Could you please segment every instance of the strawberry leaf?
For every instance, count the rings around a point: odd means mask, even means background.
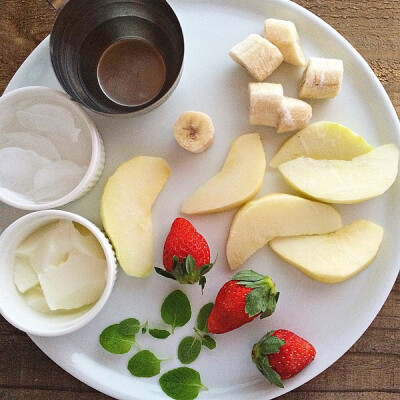
[[[230,279],[233,280],[242,281],[245,283],[251,282],[255,282],[263,279],[265,276],[258,273],[252,270],[245,270],[237,273]]]
[[[176,278],[174,274],[170,272],[165,270],[158,267],[155,267],[155,270],[158,274],[170,279],[176,280]]]
[[[231,279],[237,281],[237,284],[253,289],[246,297],[245,312],[251,317],[260,314],[261,319],[271,315],[275,311],[276,305],[279,295],[276,291],[275,285],[271,278],[260,274],[251,270],[241,271],[235,274]]]
[[[275,310],[277,302],[279,296],[279,292],[269,296],[267,305],[264,311],[261,313],[260,318],[261,319],[268,317],[273,314],[273,313]]]
[[[285,340],[284,340],[272,335],[275,331],[271,331],[262,337],[258,343],[259,348],[259,352],[263,355],[271,354],[274,353],[278,353],[281,347],[285,344]]]
[[[246,313],[251,317],[260,313],[266,310],[269,302],[269,298],[267,296],[269,295],[269,291],[265,290],[262,288],[256,288],[246,296],[246,300],[245,309]]]
[[[194,258],[190,255],[189,254],[186,258],[185,263],[186,271],[188,275],[189,275],[193,274],[196,270],[196,262]]]
[[[279,374],[270,366],[268,358],[268,354],[277,353],[279,352],[281,347],[285,344],[285,341],[277,337],[272,335],[275,331],[270,331],[265,335],[253,346],[252,353],[252,360],[256,365],[259,370],[263,375],[267,379],[273,384],[281,388],[285,387]]]
[[[155,266],[155,271],[159,274],[163,276],[177,281],[182,284],[192,284],[198,282],[201,287],[203,292],[206,281],[204,275],[209,272],[212,268],[214,264],[210,263],[197,267],[195,259],[190,255],[189,255],[181,260],[176,256],[173,256],[173,270],[171,271],[164,270]]]
[[[269,358],[265,357],[260,364],[260,367],[258,364],[257,366],[266,379],[267,379],[273,384],[281,388],[284,388],[283,382],[279,374],[274,370],[272,368],[269,364],[268,359]]]

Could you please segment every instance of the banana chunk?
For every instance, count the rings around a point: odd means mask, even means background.
[[[338,59],[329,59],[310,57],[307,65],[302,77],[299,90],[299,98],[311,98],[320,99],[336,97],[340,89],[343,77],[343,61]]]
[[[273,127],[277,127],[280,119],[280,107],[283,97],[283,88],[281,84],[258,82],[260,83],[249,83],[249,89],[250,99],[249,116],[251,125],[261,125]]]
[[[232,59],[247,71],[248,74],[258,81],[263,81],[276,70],[283,61],[283,56],[278,48],[266,39],[256,34],[251,34],[245,39],[236,45],[230,50],[229,54]]]
[[[174,125],[173,132],[175,138],[179,145],[188,151],[195,153],[200,153],[206,150],[212,145],[214,138],[214,127],[211,118],[205,113],[194,111],[187,111],[180,115]]]
[[[304,101],[284,96],[282,85],[273,83],[258,82],[249,84],[250,105],[249,110],[250,125],[262,125],[276,128],[276,133],[284,133],[302,129],[308,124],[312,116],[312,107]]]
[[[289,21],[270,18],[264,21],[264,37],[276,46],[278,47],[282,54],[285,62],[289,63],[296,66],[304,66],[306,63],[300,40],[295,24]]]
[[[283,97],[280,107],[280,116],[276,131],[278,133],[284,133],[302,129],[307,125],[310,120],[312,116],[312,107],[307,103],[301,100],[293,98],[287,97]]]

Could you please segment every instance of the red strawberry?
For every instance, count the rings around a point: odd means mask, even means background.
[[[233,330],[251,321],[260,315],[261,319],[269,316],[274,312],[279,295],[272,280],[269,277],[250,270],[248,271],[242,271],[234,275],[231,280],[224,284],[217,295],[215,303],[208,319],[208,329],[210,333],[221,334]]]
[[[315,358],[316,352],[315,348],[309,342],[288,330],[279,329],[279,330],[269,332],[254,345],[252,351],[252,360],[264,376],[272,383],[283,388],[282,380],[290,378],[297,374],[309,364]]]
[[[210,250],[206,240],[194,227],[189,221],[183,218],[176,218],[173,223],[164,245],[163,256],[163,263],[165,270],[155,267],[156,272],[166,277],[176,280],[181,283],[186,284],[192,284],[198,281],[203,290],[206,281],[205,274],[211,270],[213,263],[210,263]]]

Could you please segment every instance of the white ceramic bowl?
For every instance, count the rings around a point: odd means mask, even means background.
[[[83,135],[90,135],[90,139],[85,137],[85,140],[89,140],[91,145],[91,157],[85,175],[79,183],[72,191],[61,197],[53,200],[36,202],[32,198],[10,190],[0,187],[0,200],[16,208],[27,210],[42,210],[52,208],[60,207],[81,197],[91,190],[97,182],[102,174],[105,162],[105,154],[103,142],[94,123],[84,109],[77,103],[73,101],[64,93],[55,89],[38,86],[31,86],[14,90],[0,97],[0,116],[13,115],[20,105],[29,101],[39,103],[50,103],[65,107],[72,112],[78,123],[83,129],[81,130]],[[15,130],[22,130],[14,120],[15,126]],[[0,136],[4,133],[0,123]],[[13,120],[6,122],[3,125],[12,124]]]
[[[0,312],[6,320],[19,329],[30,334],[42,336],[58,336],[72,332],[84,326],[96,316],[104,306],[111,294],[115,282],[117,271],[117,266],[114,252],[110,243],[104,234],[92,223],[83,217],[69,212],[58,210],[46,210],[30,213],[17,220],[6,229],[0,237]],[[27,304],[26,300],[16,287],[13,278],[15,250],[24,239],[40,227],[60,219],[70,220],[78,223],[89,229],[99,242],[104,252],[107,264],[106,286],[99,300],[89,308],[83,311],[60,314],[45,314],[34,310]]]

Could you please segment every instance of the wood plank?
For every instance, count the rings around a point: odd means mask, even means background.
[[[399,383],[400,370],[399,355],[361,354],[348,352],[331,367],[309,382],[305,384],[302,390],[311,391],[329,391],[334,392],[347,391],[354,392],[375,391],[375,390],[387,392],[400,393],[400,381]]]
[[[54,391],[35,389],[0,389],[0,395],[1,400],[30,399],[28,400],[66,400],[77,399],[79,395],[79,400],[107,400],[111,399],[110,397],[100,393],[92,391],[87,393],[77,392],[72,390],[62,391],[58,390]]]
[[[396,393],[389,393],[377,391],[352,393],[352,392],[339,391],[334,393],[320,392],[308,392],[296,391],[286,395],[278,397],[277,400],[400,400],[400,394]]]

